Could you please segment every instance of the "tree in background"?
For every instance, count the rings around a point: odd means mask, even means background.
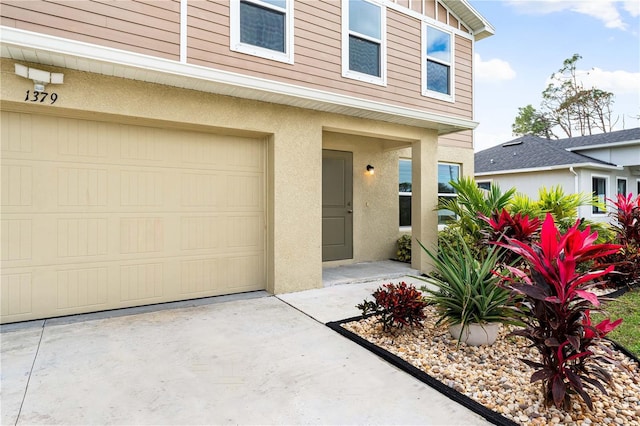
[[[547,138],[550,139],[551,135],[550,123],[544,115],[536,110],[531,104],[530,104],[525,107],[520,107],[518,110],[518,115],[512,125],[512,131],[514,135],[529,135]]]
[[[591,135],[592,133],[610,132],[615,124],[611,119],[611,107],[614,101],[614,94],[597,88],[585,89],[576,74],[576,62],[583,57],[575,53],[571,58],[565,59],[561,68],[551,75],[551,82],[542,93],[542,100],[539,112],[530,105],[520,108],[512,128],[514,135],[532,135],[550,138],[552,136],[557,137],[550,129],[557,127],[568,137]]]

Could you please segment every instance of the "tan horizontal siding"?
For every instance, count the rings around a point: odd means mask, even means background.
[[[467,148],[473,148],[473,133],[469,130],[438,137],[438,141],[439,145],[445,146]]]
[[[229,2],[219,0],[190,0],[188,4],[187,61],[193,64],[282,82],[291,84],[405,107],[467,118],[472,116],[472,92],[471,79],[472,41],[459,36],[455,37],[455,103],[422,96],[421,20],[391,8],[387,9],[387,87],[342,77],[341,2],[336,0],[295,0],[294,22],[295,64],[289,64],[230,51]],[[4,0],[1,12],[3,24],[43,33],[175,60],[179,60],[180,24],[180,0],[138,1],[134,0],[104,1],[83,0],[46,2],[41,0],[34,1]],[[435,2],[426,0],[423,7],[435,9]]]
[[[460,102],[452,103],[421,96],[421,25],[419,20],[391,9],[387,10],[387,58],[388,86],[384,87],[341,77],[341,19],[339,2],[314,0],[309,2],[295,1],[295,61],[293,65],[229,51],[228,5],[223,10],[222,3],[196,2],[194,8],[189,8],[188,59],[191,63],[259,77],[269,76],[275,80],[306,87],[419,109],[423,109],[467,118],[471,117],[471,99],[466,88],[457,89],[456,96],[460,95]],[[459,78],[467,79],[462,60]],[[456,55],[461,57],[466,52],[464,48]]]
[[[179,1],[167,0],[152,2],[138,2],[130,0],[122,0],[115,2],[107,2],[83,0],[60,2],[46,2],[41,0],[25,1],[4,0],[0,12],[3,17],[14,20],[16,28],[127,50],[176,60],[179,56]]]

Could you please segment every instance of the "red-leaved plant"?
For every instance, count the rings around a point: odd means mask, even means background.
[[[379,288],[373,293],[374,301],[364,301],[356,306],[365,315],[370,313],[378,316],[378,321],[383,324],[383,328],[386,332],[392,326],[402,327],[403,326],[421,326],[425,318],[424,309],[427,304],[423,297],[422,293],[412,285],[407,285],[404,281],[396,285],[392,283],[386,284]]]
[[[608,200],[614,205],[609,214],[612,218],[612,226],[615,231],[615,242],[620,244],[621,248],[618,252],[602,257],[595,262],[597,267],[615,266],[615,273],[608,277],[608,285],[615,287],[621,287],[625,285],[630,285],[640,280],[640,195],[634,199],[632,194],[618,194],[617,200]]]
[[[501,211],[496,210],[488,217],[478,212],[478,217],[489,225],[489,229],[482,231],[484,244],[494,243],[498,241],[504,241],[505,238],[511,238],[527,244],[530,244],[538,236],[541,225],[541,220],[536,217],[531,218],[527,215],[523,216],[520,212],[513,215],[503,208]],[[511,264],[518,257],[516,253],[511,252],[511,256],[508,255],[509,252],[504,252],[500,254],[504,263]]]
[[[505,265],[513,276],[503,276],[502,285],[522,295],[525,301],[519,309],[520,318],[526,326],[512,333],[524,337],[541,353],[541,363],[523,359],[521,360],[536,370],[531,377],[531,382],[542,381],[545,401],[549,405],[568,408],[571,395],[578,393],[591,409],[591,399],[586,392],[587,388],[596,388],[606,393],[603,383],[610,383],[611,378],[600,362],[608,359],[601,356],[594,356],[594,346],[599,346],[600,339],[619,324],[621,320],[613,322],[606,320],[594,327],[590,323],[589,311],[600,306],[598,298],[590,289],[597,285],[592,281],[611,272],[613,265],[603,270],[580,273],[577,269],[577,265],[618,251],[621,246],[613,244],[594,244],[598,233],[591,233],[588,227],[583,231],[578,230],[579,221],[562,236],[558,230],[551,215],[547,214],[540,233],[540,243],[525,243],[513,238],[505,237],[505,241],[495,243],[520,255],[528,263],[528,268],[520,269]]]

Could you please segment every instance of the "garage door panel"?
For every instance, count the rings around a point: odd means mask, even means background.
[[[2,214],[0,231],[2,238],[2,322],[8,322],[262,289],[266,287],[265,242],[265,143],[254,139],[90,121],[2,112]]]

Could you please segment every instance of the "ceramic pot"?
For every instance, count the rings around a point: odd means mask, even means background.
[[[493,344],[497,337],[501,323],[472,323],[467,325],[461,333],[462,326],[459,324],[453,325],[449,327],[449,332],[454,339],[459,339],[460,341],[472,346],[489,345]]]

